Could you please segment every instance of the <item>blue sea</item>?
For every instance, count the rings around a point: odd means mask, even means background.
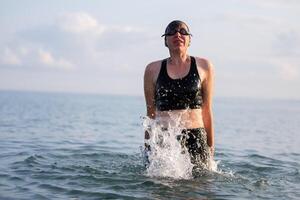
[[[205,173],[200,176],[189,178],[179,178],[150,174],[144,166],[141,150],[143,143],[143,118],[145,114],[144,97],[109,95],[72,94],[28,92],[0,91],[0,199],[135,199],[300,199],[300,101],[292,100],[276,100],[232,98],[215,98],[214,103],[215,137],[216,149],[215,160],[217,164],[217,170]]]

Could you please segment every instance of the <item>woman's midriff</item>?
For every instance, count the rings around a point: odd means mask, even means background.
[[[190,129],[204,127],[202,116],[202,110],[200,109],[184,109],[186,110],[181,110],[161,111],[156,111],[156,118],[158,122],[162,127],[177,126],[182,127],[180,128]]]

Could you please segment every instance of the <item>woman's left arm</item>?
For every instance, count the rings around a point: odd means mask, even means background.
[[[204,60],[202,65],[205,73],[205,76],[202,85],[203,99],[202,114],[204,125],[207,135],[207,142],[209,147],[210,147],[212,157],[214,154],[214,133],[213,114],[212,107],[214,84],[214,71],[213,66],[209,61],[205,60]]]

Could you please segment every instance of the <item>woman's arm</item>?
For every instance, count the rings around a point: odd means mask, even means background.
[[[203,63],[205,75],[205,79],[204,79],[202,84],[203,100],[202,114],[203,118],[204,126],[207,133],[207,142],[209,147],[210,147],[212,155],[214,154],[214,126],[213,121],[212,100],[213,95],[214,77],[214,70],[212,65],[209,61],[205,60]]]
[[[153,68],[154,66],[152,62],[151,64],[147,65],[144,75],[144,94],[146,103],[147,115],[149,118],[154,119],[155,117],[155,106],[154,102],[155,90],[155,86],[153,76],[154,78],[154,72]],[[150,137],[148,130],[146,130],[145,133],[144,137],[146,140],[151,138]],[[148,146],[145,142],[145,148],[150,148],[149,145]]]
[[[155,112],[154,97],[155,87],[153,79],[153,64],[148,64],[145,70],[144,77],[144,91],[145,99],[146,103],[147,115],[149,118],[154,119],[155,117]]]

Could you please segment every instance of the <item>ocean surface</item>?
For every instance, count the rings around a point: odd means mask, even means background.
[[[183,199],[300,199],[300,101],[290,100],[265,100],[234,98],[215,98],[214,103],[215,133],[216,152],[215,159],[218,168],[213,171],[208,171],[200,176],[183,178],[170,174],[165,176],[157,171],[149,172],[144,165],[141,150],[143,143],[143,118],[145,113],[144,97],[102,95],[44,93],[0,91],[0,199]],[[180,167],[174,164],[173,168]]]

